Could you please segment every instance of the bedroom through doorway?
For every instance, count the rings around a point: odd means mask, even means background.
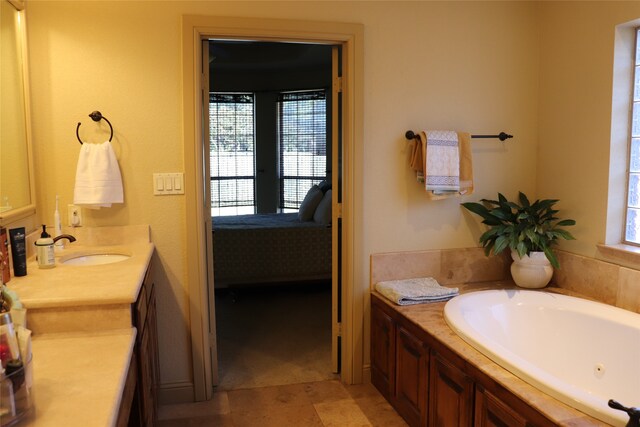
[[[223,40],[209,40],[208,137],[213,251],[218,379],[216,386],[223,390],[308,382],[339,378],[339,340],[337,329],[339,306],[338,262],[340,221],[334,221],[334,207],[340,196],[340,165],[339,97],[334,84],[339,68],[339,48],[323,44]]]

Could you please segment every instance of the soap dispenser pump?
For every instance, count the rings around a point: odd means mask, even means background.
[[[37,257],[38,267],[42,269],[46,269],[55,267],[54,241],[51,237],[46,230],[46,225],[42,224],[42,232],[40,238],[36,240],[35,244],[37,249]]]

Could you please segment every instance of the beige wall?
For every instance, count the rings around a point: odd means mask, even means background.
[[[576,219],[577,224],[573,231],[578,240],[562,244],[565,250],[588,256],[595,256],[596,243],[605,243],[608,213],[613,217],[622,215],[623,197],[613,202],[608,210],[608,181],[625,172],[626,164],[617,162],[615,156],[626,156],[626,134],[621,146],[610,154],[612,135],[612,93],[614,69],[614,38],[617,25],[640,18],[640,2],[544,2],[540,16],[540,112],[538,168],[537,184],[539,196],[558,198],[562,201],[558,205],[568,217]],[[629,96],[627,92],[619,102],[628,108]],[[620,226],[616,225],[613,234],[619,234]],[[606,243],[619,243],[614,237]],[[622,105],[622,115],[627,113]],[[626,49],[634,49],[630,43]]]
[[[183,1],[161,2],[63,2],[30,0],[28,14],[35,142],[40,210],[50,222],[57,192],[63,205],[71,202],[78,145],[73,130],[80,119],[85,138],[98,141],[103,137],[86,114],[98,108],[115,126],[114,140],[124,179],[126,204],[97,212],[84,212],[87,225],[150,224],[157,247],[156,259],[162,380],[164,388],[190,384],[190,353],[185,255],[185,208],[182,196],[153,197],[151,173],[183,170],[180,22],[183,14],[220,15],[363,23],[365,32],[364,135],[363,217],[357,219],[357,236],[365,249],[356,266],[367,280],[356,285],[367,289],[370,253],[475,246],[480,230],[476,220],[460,210],[459,202],[495,196],[497,190],[514,197],[519,189],[530,195],[561,197],[563,209],[582,224],[575,231],[581,241],[574,250],[587,254],[599,238],[605,200],[607,145],[610,93],[612,26],[618,19],[640,13],[636,3],[600,4],[533,2],[191,2]],[[429,202],[405,165],[408,152],[403,132],[425,128],[454,128],[484,134],[505,131],[516,136],[504,144],[494,140],[475,140],[473,146],[476,194],[463,199]],[[607,16],[611,7],[618,15],[602,25],[596,18]],[[363,343],[368,350],[366,329]],[[578,73],[588,65],[589,73]]]

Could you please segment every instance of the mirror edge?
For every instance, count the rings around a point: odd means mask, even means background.
[[[14,6],[18,11],[20,11],[24,10],[25,6],[25,1],[27,0],[8,0],[8,2]]]
[[[25,4],[26,0],[6,0],[16,8],[21,16],[20,23],[20,33],[23,62],[22,67],[23,85],[23,89],[25,100],[25,109],[24,107],[27,145],[27,164],[29,172],[29,180],[30,204],[22,207],[5,212],[0,213],[0,226],[6,227],[15,223],[30,224],[35,223],[36,207],[36,201],[35,180],[33,156],[32,135],[30,103],[29,58],[28,60],[27,38],[25,12]],[[29,231],[32,228],[27,225]],[[35,218],[27,218],[31,216]]]

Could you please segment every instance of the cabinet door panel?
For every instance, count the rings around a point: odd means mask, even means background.
[[[411,426],[426,425],[428,375],[428,363],[429,355],[423,343],[402,327],[398,327],[397,332],[396,355],[396,399],[399,412]]]
[[[435,427],[467,427],[472,425],[474,381],[463,372],[434,353],[431,358],[429,414],[429,425]]]
[[[478,386],[476,391],[475,412],[475,427],[526,427],[528,424],[525,418],[512,409],[499,399],[489,392]]]
[[[373,305],[372,309],[371,342],[371,368],[372,382],[385,398],[390,401],[392,400],[394,385],[395,353],[395,324],[389,316],[377,307]]]

